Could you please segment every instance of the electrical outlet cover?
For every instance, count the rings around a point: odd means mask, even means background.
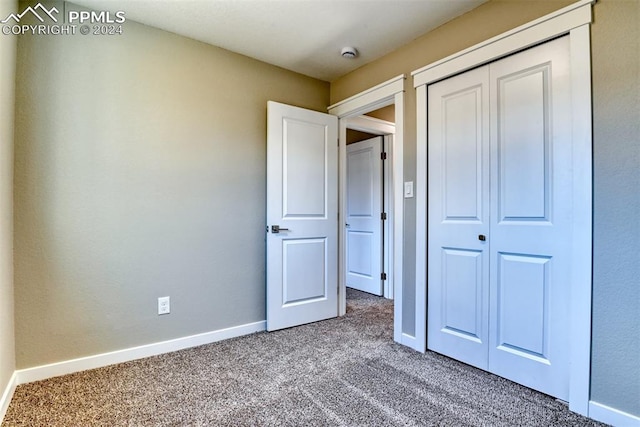
[[[170,297],[166,296],[168,297],[159,297],[158,300],[158,313],[159,315],[168,314],[170,313]]]

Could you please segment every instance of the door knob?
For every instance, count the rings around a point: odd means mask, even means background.
[[[271,227],[271,231],[273,234],[277,234],[281,232],[279,231],[289,231],[289,229],[287,228],[282,228],[278,225],[272,225]]]
[[[478,234],[478,239],[481,241],[486,241],[486,236],[482,234],[480,234],[479,236]]]

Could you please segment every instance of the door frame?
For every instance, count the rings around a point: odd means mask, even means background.
[[[416,263],[416,299],[423,302],[416,314],[416,323],[426,326],[427,252],[426,244],[427,196],[426,188],[427,176],[427,88],[429,84],[493,61],[560,36],[568,36],[571,50],[571,72],[572,134],[574,146],[574,159],[573,182],[578,185],[574,190],[574,216],[572,246],[575,250],[572,259],[571,301],[570,346],[571,362],[569,386],[570,392],[569,407],[572,411],[588,416],[590,407],[589,399],[590,381],[592,265],[592,206],[592,135],[590,25],[592,21],[592,5],[596,0],[582,0],[564,8],[412,72],[417,99],[417,171],[416,216],[417,220],[416,259],[426,261]],[[419,338],[426,347],[426,330],[421,330]]]
[[[346,137],[347,121],[371,111],[391,105],[395,105],[395,134],[391,152],[392,161],[391,165],[393,186],[393,218],[390,232],[393,236],[391,269],[393,277],[394,289],[394,341],[412,347],[412,337],[402,333],[402,288],[403,232],[404,202],[402,198],[403,192],[403,148],[404,126],[404,88],[406,76],[402,74],[389,80],[328,107],[328,113],[338,116],[339,122],[339,224],[343,223],[346,216],[345,204],[346,200]],[[345,227],[339,227],[339,259],[338,314],[342,317],[346,312],[346,274],[344,262],[345,256]]]
[[[384,168],[384,172],[382,178],[382,185],[385,197],[384,198],[382,210],[387,213],[387,219],[383,224],[384,236],[382,249],[383,255],[382,271],[388,273],[383,288],[383,297],[390,299],[394,299],[393,263],[390,261],[393,256],[393,229],[392,225],[394,216],[393,195],[393,142],[395,134],[395,124],[390,122],[372,117],[362,115],[355,117],[348,117],[344,119],[345,125],[345,139],[340,140],[346,140],[346,129],[350,129],[368,133],[374,135],[383,137],[383,149],[387,154],[387,167]],[[339,279],[346,281],[346,269],[344,270],[345,277]],[[346,232],[345,235],[345,241],[340,243],[346,245]],[[346,203],[345,206],[345,215],[342,217],[346,218]],[[345,174],[345,186],[347,176]]]

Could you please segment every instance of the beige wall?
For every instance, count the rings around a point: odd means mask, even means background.
[[[594,21],[592,28],[594,163],[594,249],[592,379],[592,400],[640,417],[640,189],[640,0],[601,0],[594,6]]]
[[[15,369],[14,324],[13,254],[13,145],[14,111],[15,61],[17,39],[12,36],[0,35],[0,397],[3,394]],[[0,1],[0,16],[4,17],[16,10],[17,4],[12,1]]]
[[[346,143],[347,145],[358,142],[375,137],[377,135],[364,132],[360,131],[351,129],[347,129],[346,134]]]
[[[636,0],[599,0],[594,7],[595,20],[592,29],[593,91],[594,115],[594,239],[592,400],[640,417],[640,365],[637,358],[640,353],[640,291],[637,279],[640,275],[638,257],[640,250],[640,191],[640,91],[639,42],[640,2]],[[493,0],[423,36],[404,47],[331,83],[331,104],[335,103],[402,73],[408,76],[405,85],[405,136],[404,181],[415,181],[416,149],[416,102],[410,72],[439,59],[565,6],[574,0],[544,1]],[[415,282],[415,199],[405,199],[405,211],[403,307],[403,331],[413,335]]]
[[[329,95],[328,84],[173,34],[126,21],[123,36],[21,36],[18,51],[15,181],[15,282],[17,367],[24,368],[265,320],[265,291],[266,103],[268,99],[326,112]],[[157,297],[171,296],[171,315],[157,316]]]
[[[392,104],[386,107],[366,113],[366,115],[372,117],[390,122],[395,123],[395,105]]]

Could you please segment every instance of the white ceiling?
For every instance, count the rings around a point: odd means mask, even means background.
[[[124,11],[128,20],[132,20],[227,49],[278,66],[327,81],[331,81],[408,43],[421,35],[478,6],[488,0],[135,0],[72,0],[77,4],[97,10]],[[340,52],[344,46],[355,46],[361,54],[358,58],[349,60],[341,57]]]

